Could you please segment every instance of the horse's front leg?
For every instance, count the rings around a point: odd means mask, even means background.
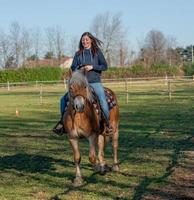
[[[91,164],[95,167],[96,163],[96,151],[97,137],[94,133],[93,135],[92,135],[88,138],[90,146],[89,155],[89,160]]]
[[[83,184],[83,180],[81,174],[80,166],[81,158],[79,150],[78,139],[69,139],[71,145],[73,150],[74,157],[74,161],[76,168],[76,175],[73,183],[75,187],[81,186]]]

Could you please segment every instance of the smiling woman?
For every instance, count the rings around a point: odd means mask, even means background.
[[[84,48],[91,48],[92,41],[88,35],[84,35],[82,38],[81,42]]]

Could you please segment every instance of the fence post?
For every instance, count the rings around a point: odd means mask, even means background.
[[[172,94],[171,87],[171,80],[169,80],[168,83],[168,91],[170,101],[171,99],[172,95],[171,92]]]
[[[38,81],[36,79],[36,89],[38,86]]]
[[[125,81],[125,85],[126,99],[126,103],[128,104],[129,95],[128,92],[128,83],[126,78]]]
[[[41,105],[43,101],[42,100],[42,95],[43,93],[42,88],[42,84],[40,84],[40,103]]]
[[[10,90],[10,84],[8,80],[7,82],[7,88],[9,92]]]

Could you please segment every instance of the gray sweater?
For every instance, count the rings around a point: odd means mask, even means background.
[[[86,65],[92,65],[93,67],[93,69],[87,72],[86,75],[88,82],[91,83],[101,82],[101,72],[107,70],[107,63],[103,55],[103,54],[99,48],[98,51],[93,57],[90,47],[89,49],[84,49],[82,53],[80,54],[76,53],[73,60],[71,67],[72,71],[76,71],[75,70],[80,68]]]

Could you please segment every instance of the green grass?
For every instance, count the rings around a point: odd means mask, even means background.
[[[144,198],[155,190],[160,188],[167,184],[175,167],[179,164],[179,159],[184,156],[183,151],[193,151],[194,147],[189,138],[194,134],[194,101],[192,95],[194,91],[193,85],[174,86],[174,95],[170,102],[165,88],[148,86],[143,85],[129,88],[129,103],[125,105],[125,96],[119,96],[120,112],[120,128],[119,149],[120,173],[110,172],[104,176],[94,173],[88,159],[89,147],[88,143],[85,139],[80,140],[80,148],[82,156],[81,167],[85,182],[85,185],[79,188],[73,188],[72,183],[75,173],[71,149],[66,137],[60,137],[54,136],[50,130],[59,118],[58,104],[59,98],[63,93],[63,86],[51,87],[43,87],[43,105],[40,104],[39,95],[39,88],[34,87],[30,88],[12,88],[9,92],[2,88],[0,90],[0,198],[2,200],[27,200],[62,199],[75,200],[120,199],[125,200],[129,199],[138,200]],[[111,143],[109,143],[105,154],[108,164],[112,164],[112,152]],[[16,107],[20,112],[20,116],[16,118],[15,113]],[[119,87],[114,89],[118,92],[123,91]]]

